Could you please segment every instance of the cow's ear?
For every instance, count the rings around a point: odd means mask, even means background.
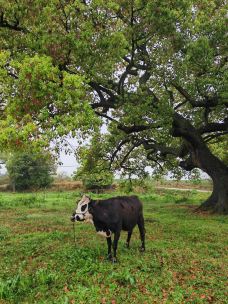
[[[89,204],[88,205],[88,210],[90,213],[93,209],[94,205],[94,201],[90,200]]]
[[[84,193],[82,196],[82,200],[86,199],[87,197]]]

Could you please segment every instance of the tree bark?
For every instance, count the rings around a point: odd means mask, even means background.
[[[211,210],[217,213],[226,214],[228,214],[228,177],[227,172],[225,175],[221,175],[216,172],[213,178],[212,177],[213,183],[213,191],[211,195],[200,207],[201,210]]]
[[[186,143],[190,157],[186,160],[181,162],[180,165],[185,169],[190,171],[194,168],[199,168],[208,174],[212,178],[213,184],[213,190],[211,195],[200,207],[200,209],[205,210],[210,210],[217,213],[228,214],[228,167],[219,159],[214,155],[211,152],[205,143],[202,137],[195,127],[193,127],[190,122],[179,114],[175,113],[174,115],[172,135],[175,137],[182,137]]]

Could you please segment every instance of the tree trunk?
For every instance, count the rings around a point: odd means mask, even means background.
[[[228,168],[216,157],[212,154],[208,148],[199,153],[199,158],[200,168],[205,172],[212,178],[213,184],[213,190],[211,195],[200,207],[200,209],[205,210],[211,210],[218,213],[228,214]]]
[[[175,114],[174,117],[172,135],[176,137],[181,137],[185,140],[188,150],[190,157],[186,160],[181,162],[180,165],[185,169],[190,171],[194,168],[199,168],[208,174],[212,178],[213,184],[213,191],[211,195],[200,207],[200,209],[205,210],[210,210],[217,213],[228,214],[228,168],[223,162],[213,155],[205,143],[202,137],[195,128],[191,125],[189,121],[178,114]]]
[[[218,172],[215,172],[213,179],[213,191],[210,197],[201,205],[199,209],[204,210],[211,210],[214,212],[224,214],[228,214],[228,174],[222,175],[218,174]]]

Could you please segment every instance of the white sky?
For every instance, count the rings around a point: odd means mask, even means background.
[[[60,166],[58,166],[57,171],[58,175],[59,173],[63,173],[69,176],[71,176],[74,171],[78,168],[78,164],[73,153],[69,154],[66,155],[64,152],[61,152],[60,154],[59,161],[63,164]]]

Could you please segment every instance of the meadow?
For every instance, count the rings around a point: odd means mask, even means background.
[[[140,253],[139,249],[140,243],[138,230],[136,226],[133,234],[130,249],[125,248],[126,232],[122,232],[118,250],[119,263],[113,264],[106,260],[107,249],[106,240],[96,234],[93,225],[79,223],[75,224],[75,243],[72,223],[70,221],[71,214],[79,197],[79,192],[75,191],[24,193],[0,193],[0,303],[33,303],[88,304],[92,303],[113,304],[129,303],[133,304],[168,303],[227,303],[227,243],[228,219],[224,216],[195,212],[196,208],[210,193],[159,190],[140,194],[139,198],[143,201],[146,231],[146,253]],[[114,192],[100,195],[92,194],[93,198],[107,198],[121,193]]]

